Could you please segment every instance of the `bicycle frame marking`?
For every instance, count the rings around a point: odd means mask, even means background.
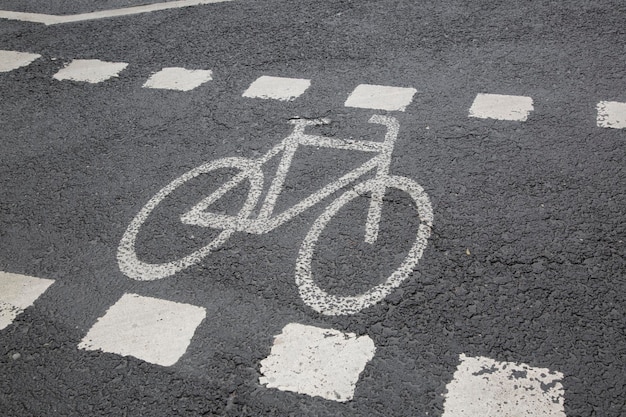
[[[326,120],[291,120],[294,127],[293,132],[259,159],[250,161],[250,166],[246,171],[239,174],[181,216],[181,221],[186,224],[227,230],[231,229],[256,234],[266,233],[280,226],[303,212],[373,169],[378,168],[376,179],[380,181],[380,186],[374,190],[367,217],[365,240],[372,245],[377,238],[382,202],[385,190],[384,180],[389,174],[391,156],[399,128],[397,121],[393,118],[375,115],[370,119],[370,123],[382,124],[388,128],[383,142],[347,140],[337,139],[303,133],[307,126],[326,124]],[[273,216],[275,205],[283,189],[284,183],[292,163],[294,154],[300,145],[314,146],[338,149],[378,153],[375,157],[309,196],[292,207],[277,215]],[[204,211],[217,199],[221,197],[233,184],[241,181],[276,156],[283,152],[278,168],[257,217],[252,220],[246,217],[215,214]]]

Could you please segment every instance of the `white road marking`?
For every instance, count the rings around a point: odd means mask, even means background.
[[[375,353],[375,346],[371,338],[364,336],[358,337],[352,333],[344,333],[331,329],[324,329],[291,322],[283,328],[282,333],[276,336],[269,356],[260,362],[262,375],[258,382],[272,388],[314,396],[319,396],[326,399],[341,402],[350,401],[353,397],[359,376]]]
[[[354,314],[377,303],[382,300],[407,279],[421,258],[431,231],[433,216],[432,208],[428,197],[420,185],[408,178],[397,176],[389,176],[382,185],[375,179],[358,184],[353,190],[349,190],[330,204],[311,227],[302,244],[296,264],[296,282],[298,286],[300,296],[304,302],[316,311],[326,315],[339,315]],[[420,223],[415,241],[401,265],[382,283],[361,294],[353,296],[340,296],[328,293],[316,284],[312,272],[312,261],[317,240],[330,221],[343,206],[358,196],[370,193],[374,195],[380,186],[396,188],[409,194],[415,203]]]
[[[597,104],[597,126],[599,127],[619,129],[626,129],[626,103],[622,102],[602,101]]]
[[[29,65],[32,62],[42,56],[38,54],[4,50],[0,50],[0,72],[8,72],[21,67]]]
[[[355,88],[346,101],[344,105],[348,107],[385,110],[390,111],[405,111],[406,107],[411,103],[413,97],[417,90],[413,88],[387,86],[362,84]]]
[[[73,61],[64,68],[57,72],[53,77],[58,80],[69,80],[92,83],[98,83],[118,76],[119,73],[129,65],[126,63],[118,63],[106,62],[98,60],[84,60],[78,59]]]
[[[544,417],[566,417],[564,410],[564,391],[561,382],[564,374],[544,368],[536,368],[528,365],[509,362],[500,362],[484,357],[468,357],[462,354],[460,358],[461,362],[458,366],[452,381],[447,386],[443,417],[519,417],[523,416]]]
[[[117,255],[119,269],[128,277],[138,280],[153,280],[168,277],[200,261],[221,245],[236,231],[260,234],[273,230],[367,173],[376,169],[376,177],[359,183],[332,202],[313,224],[302,244],[296,264],[296,280],[302,300],[313,309],[325,315],[344,315],[356,313],[379,302],[408,278],[421,257],[432,227],[433,213],[429,198],[420,185],[409,178],[389,175],[389,167],[399,126],[396,118],[374,114],[368,122],[384,125],[388,130],[384,141],[368,141],[311,135],[304,132],[308,126],[326,124],[327,120],[291,119],[294,129],[289,136],[258,159],[240,158],[224,158],[202,165],[180,176],[158,192],[140,211],[130,223],[120,242]],[[312,260],[319,237],[330,221],[344,205],[360,195],[370,194],[371,198],[365,230],[364,240],[372,245],[377,238],[383,200],[387,188],[395,188],[406,193],[413,199],[420,223],[413,244],[405,258],[384,282],[359,295],[341,296],[328,293],[318,286],[312,272]],[[142,226],[153,210],[173,191],[191,179],[219,168],[235,168],[240,172],[180,216],[183,224],[222,230],[212,241],[181,258],[161,263],[148,263],[140,260],[135,249],[136,240]],[[320,189],[281,213],[274,214],[275,204],[281,193],[296,150],[303,145],[378,153],[373,158]],[[246,180],[250,182],[248,198],[236,216],[210,212],[210,206],[232,189]],[[250,217],[262,194],[264,178],[262,166],[282,152],[276,173],[266,194],[256,219]]]
[[[291,101],[300,96],[309,88],[311,81],[307,79],[302,79],[267,76],[261,76],[251,84],[248,88],[242,95],[243,97],[269,99],[274,99],[284,101]]]
[[[469,117],[488,119],[492,119],[514,121],[526,121],[530,112],[534,110],[532,97],[491,94],[478,94],[475,99],[469,111]]]
[[[138,280],[155,280],[169,276],[199,262],[216,248],[224,244],[235,230],[232,225],[247,218],[255,207],[262,191],[263,181],[263,174],[259,167],[248,158],[223,158],[202,165],[180,176],[158,192],[140,211],[131,222],[123,236],[118,248],[117,259],[120,270],[129,277]],[[228,225],[213,241],[184,257],[171,262],[152,264],[139,260],[135,250],[135,243],[141,227],[151,213],[161,201],[177,188],[193,178],[220,168],[238,168],[241,172],[209,196],[202,200],[198,205],[206,205],[207,207],[245,179],[249,178],[251,186],[247,199],[237,216],[226,216],[229,220]]]
[[[185,352],[190,343],[196,329],[205,318],[206,312],[204,308],[165,300],[141,296],[134,294],[124,294],[94,325],[80,343],[78,347],[87,350],[101,350],[105,352],[132,356],[148,362],[164,366],[170,366],[176,363]]]
[[[180,0],[178,1],[172,1],[125,8],[100,11],[70,15],[54,15],[35,13],[29,13],[0,10],[0,18],[5,19],[23,21],[48,25],[60,24],[124,16],[139,14],[156,11],[181,8],[221,2],[231,1],[233,0]]]
[[[0,330],[4,329],[14,321],[14,319],[28,307],[32,305],[35,301],[54,281],[49,279],[45,279],[5,272],[0,272]]]
[[[172,67],[168,68],[164,68],[160,71],[152,75],[145,83],[142,87],[156,89],[162,89],[182,91],[190,91],[211,80],[212,80],[212,71],[208,70],[192,70],[176,67]]]

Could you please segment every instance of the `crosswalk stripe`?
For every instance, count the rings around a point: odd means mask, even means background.
[[[532,98],[523,96],[504,95],[496,94],[478,94],[475,99],[469,111],[469,117],[485,119],[493,119],[511,121],[526,121],[530,112],[534,110]]]
[[[122,296],[92,327],[77,347],[86,350],[96,350],[123,355],[129,355],[157,365],[168,366],[174,365],[186,351],[197,328],[207,315],[204,308],[191,305],[127,293]]]
[[[30,306],[46,291],[48,287],[55,282],[52,280],[5,272],[0,272],[0,330],[4,329],[14,321],[17,316]]]
[[[501,362],[485,357],[471,357],[461,354],[459,364],[451,382],[447,386],[447,392],[445,396],[443,417],[496,417],[519,416],[550,417],[565,417],[564,406],[564,390],[561,382],[565,376],[561,373],[545,368],[536,368],[529,365],[510,362]]]
[[[311,84],[311,80],[305,79],[292,78],[269,76],[261,76],[252,83],[242,95],[244,97],[251,98],[274,99],[282,101],[292,101],[299,97],[308,89]]]
[[[406,107],[410,104],[417,90],[413,88],[399,87],[378,85],[362,84],[357,86],[349,96],[344,105],[348,107],[382,110],[393,111],[405,111]]]
[[[165,68],[154,74],[144,83],[143,87],[145,88],[184,91],[190,91],[211,80],[212,80],[212,70],[193,70],[177,67],[168,67],[170,68]]]
[[[41,57],[41,55],[32,53],[4,50],[0,50],[0,72],[8,72],[24,66],[27,66],[35,60]]]
[[[68,80],[91,83],[99,83],[118,76],[119,73],[129,65],[126,63],[114,63],[91,59],[87,60],[81,59],[75,59],[54,75],[53,78],[57,80]]]
[[[262,375],[259,380],[261,384],[284,391],[290,391],[311,396],[318,396],[332,401],[346,402],[352,399],[360,375],[366,365],[373,357],[376,350],[372,339],[367,336],[358,337],[352,333],[344,333],[337,330],[321,328],[294,323],[290,323],[284,327],[281,333],[275,339],[270,355],[260,363]]]
[[[626,103],[622,102],[606,101],[602,101],[597,104],[597,126],[600,127],[618,129],[626,129]]]

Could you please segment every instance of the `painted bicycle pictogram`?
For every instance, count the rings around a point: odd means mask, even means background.
[[[206,163],[189,171],[172,181],[147,202],[130,223],[121,240],[117,255],[119,267],[128,277],[138,280],[154,280],[167,277],[200,262],[213,251],[220,247],[236,232],[263,234],[274,230],[343,188],[353,186],[331,202],[312,225],[302,243],[296,263],[295,280],[302,300],[316,311],[326,315],[343,315],[356,313],[379,302],[408,277],[420,259],[430,234],[433,216],[430,200],[421,186],[411,179],[389,174],[392,154],[399,129],[399,122],[391,116],[373,115],[368,122],[385,126],[387,130],[383,141],[348,140],[304,133],[306,127],[329,123],[326,119],[294,119],[289,121],[294,125],[292,133],[258,159],[229,157]],[[372,245],[377,240],[384,196],[390,187],[408,194],[414,203],[420,223],[411,246],[405,258],[386,280],[361,294],[353,296],[340,296],[329,293],[317,285],[312,273],[311,264],[320,235],[340,209],[358,196],[369,195],[370,199],[364,235],[364,241]],[[139,231],[153,211],[164,199],[182,185],[198,176],[223,168],[235,169],[239,172],[183,214],[179,220],[184,224],[221,230],[211,242],[187,255],[169,262],[153,263],[140,260],[135,248]],[[280,213],[274,213],[276,202],[282,191],[296,151],[302,145],[374,153],[374,157]],[[236,216],[209,212],[210,207],[231,190],[243,184],[247,180],[250,184],[247,197]],[[264,174],[261,167],[281,153],[280,162],[257,214],[253,215],[264,190]],[[375,170],[374,176],[368,180],[360,178]]]

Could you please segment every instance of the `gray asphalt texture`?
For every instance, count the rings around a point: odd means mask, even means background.
[[[626,102],[626,4],[621,0],[577,1],[302,1],[266,0],[232,2],[143,15],[54,26],[0,20],[0,49],[40,53],[43,57],[29,66],[0,75],[0,270],[56,280],[47,292],[0,335],[0,414],[7,416],[197,416],[202,415],[437,416],[443,413],[443,395],[462,353],[562,371],[567,416],[623,416],[626,412],[626,158],[626,130],[597,128],[595,105],[602,100]],[[379,138],[384,132],[366,122],[375,111],[344,107],[347,95],[361,83],[414,87],[419,91],[405,113],[393,112],[401,124],[390,173],[415,179],[430,196],[434,211],[434,230],[421,261],[409,279],[380,304],[349,317],[324,317],[301,302],[294,281],[294,266],[302,238],[327,204],[323,203],[267,235],[237,234],[200,264],[161,281],[134,282],[118,271],[116,247],[132,218],[156,192],[179,175],[210,160],[228,156],[259,157],[290,132],[290,117],[328,117],[334,122],[321,131],[327,135]],[[291,321],[371,336],[378,350],[361,375],[353,401],[343,404],[260,386],[259,362],[269,354],[274,336]],[[200,306],[208,311],[188,350],[176,365],[165,368],[130,357],[78,350],[76,346],[94,323],[125,291]],[[349,252],[350,232],[357,240],[367,202],[356,202],[324,233],[319,265],[322,285],[338,293],[357,293],[393,268],[406,251],[406,233],[415,227],[404,195],[390,195],[385,206],[384,237],[370,252]],[[176,227],[186,197],[197,202],[214,179],[207,178],[167,204],[147,225],[138,249],[147,259],[170,260],[198,244],[184,236],[209,232]],[[359,161],[359,154],[307,149],[299,153],[279,209],[290,205]],[[477,92],[532,96],[535,109],[525,123],[467,118]],[[293,103],[243,98],[240,94],[261,74],[312,79],[312,87]],[[168,66],[214,70],[214,80],[189,93],[141,88],[150,74]],[[93,85],[51,78],[65,63],[78,58],[130,63],[118,78]],[[86,12],[90,4],[80,1],[63,11]],[[51,4],[49,13],[61,13],[59,4]],[[15,2],[6,1],[0,8],[10,10]]]

